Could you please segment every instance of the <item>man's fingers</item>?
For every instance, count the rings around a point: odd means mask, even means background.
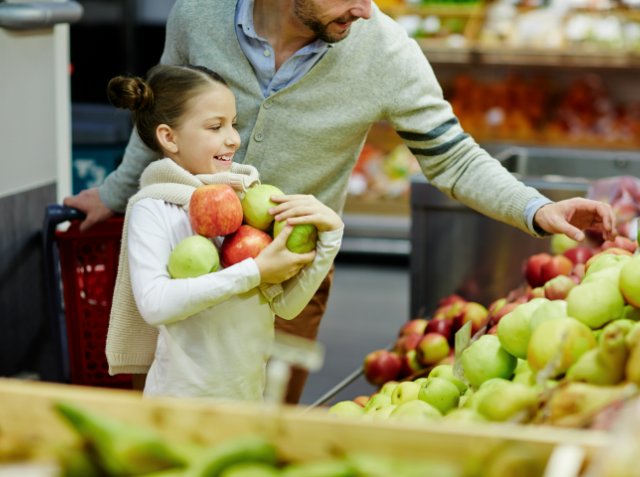
[[[563,222],[565,223],[560,225],[559,229],[568,237],[578,242],[583,242],[585,239],[585,235],[581,230],[567,222]]]
[[[80,232],[83,233],[87,231],[92,227],[94,226],[96,222],[93,218],[88,217],[80,223]]]

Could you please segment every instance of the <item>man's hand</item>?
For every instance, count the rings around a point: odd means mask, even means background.
[[[322,203],[312,195],[289,195],[287,196],[272,196],[271,200],[279,204],[279,205],[268,210],[268,213],[275,216],[275,221],[281,221],[286,219],[288,225],[307,224],[313,224],[319,232],[340,230],[343,226],[342,221],[337,213]]]
[[[280,234],[275,238],[271,244],[264,248],[254,260],[259,270],[262,283],[280,283],[287,280],[295,275],[308,263],[313,261],[316,254],[315,250],[304,254],[293,253],[287,249],[286,243],[293,230],[293,226],[285,226]]]
[[[534,218],[534,223],[547,232],[554,234],[564,234],[575,241],[584,242],[585,236],[582,230],[593,228],[602,231],[605,240],[615,240],[617,235],[615,214],[610,206],[600,202],[579,198],[575,198],[540,207]]]
[[[86,214],[86,219],[80,225],[80,231],[84,232],[88,230],[94,225],[107,220],[116,214],[105,205],[99,197],[98,188],[93,188],[81,191],[78,195],[64,198],[63,203],[66,206],[75,208]]]

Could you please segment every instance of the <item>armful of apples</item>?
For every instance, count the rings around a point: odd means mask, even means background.
[[[579,198],[575,198],[543,206],[539,209],[534,218],[534,223],[547,232],[553,234],[564,234],[576,241],[581,242],[585,241],[585,234],[581,231],[591,228],[601,231],[605,240],[614,241],[617,235],[617,225],[615,213],[610,205],[596,201]]]

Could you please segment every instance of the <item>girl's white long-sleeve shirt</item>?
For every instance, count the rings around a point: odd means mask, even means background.
[[[274,315],[289,319],[295,318],[309,302],[326,276],[339,249],[343,230],[319,233],[315,259],[292,278],[283,284],[284,291],[269,303],[258,289],[260,274],[254,259],[249,259],[225,269],[196,278],[172,279],[167,270],[170,253],[182,240],[195,235],[186,212],[181,207],[154,199],[143,199],[132,207],[128,229],[128,246],[131,283],[135,300],[143,320],[160,330],[154,361],[149,371],[144,392],[144,396],[159,396],[206,397],[227,400],[261,401],[265,383],[265,369],[274,335]],[[211,239],[219,251],[223,238]]]

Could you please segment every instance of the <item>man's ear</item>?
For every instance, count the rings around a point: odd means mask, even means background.
[[[178,153],[179,149],[177,141],[172,128],[165,124],[162,124],[157,127],[156,132],[156,137],[162,149],[169,152],[174,153]]]

